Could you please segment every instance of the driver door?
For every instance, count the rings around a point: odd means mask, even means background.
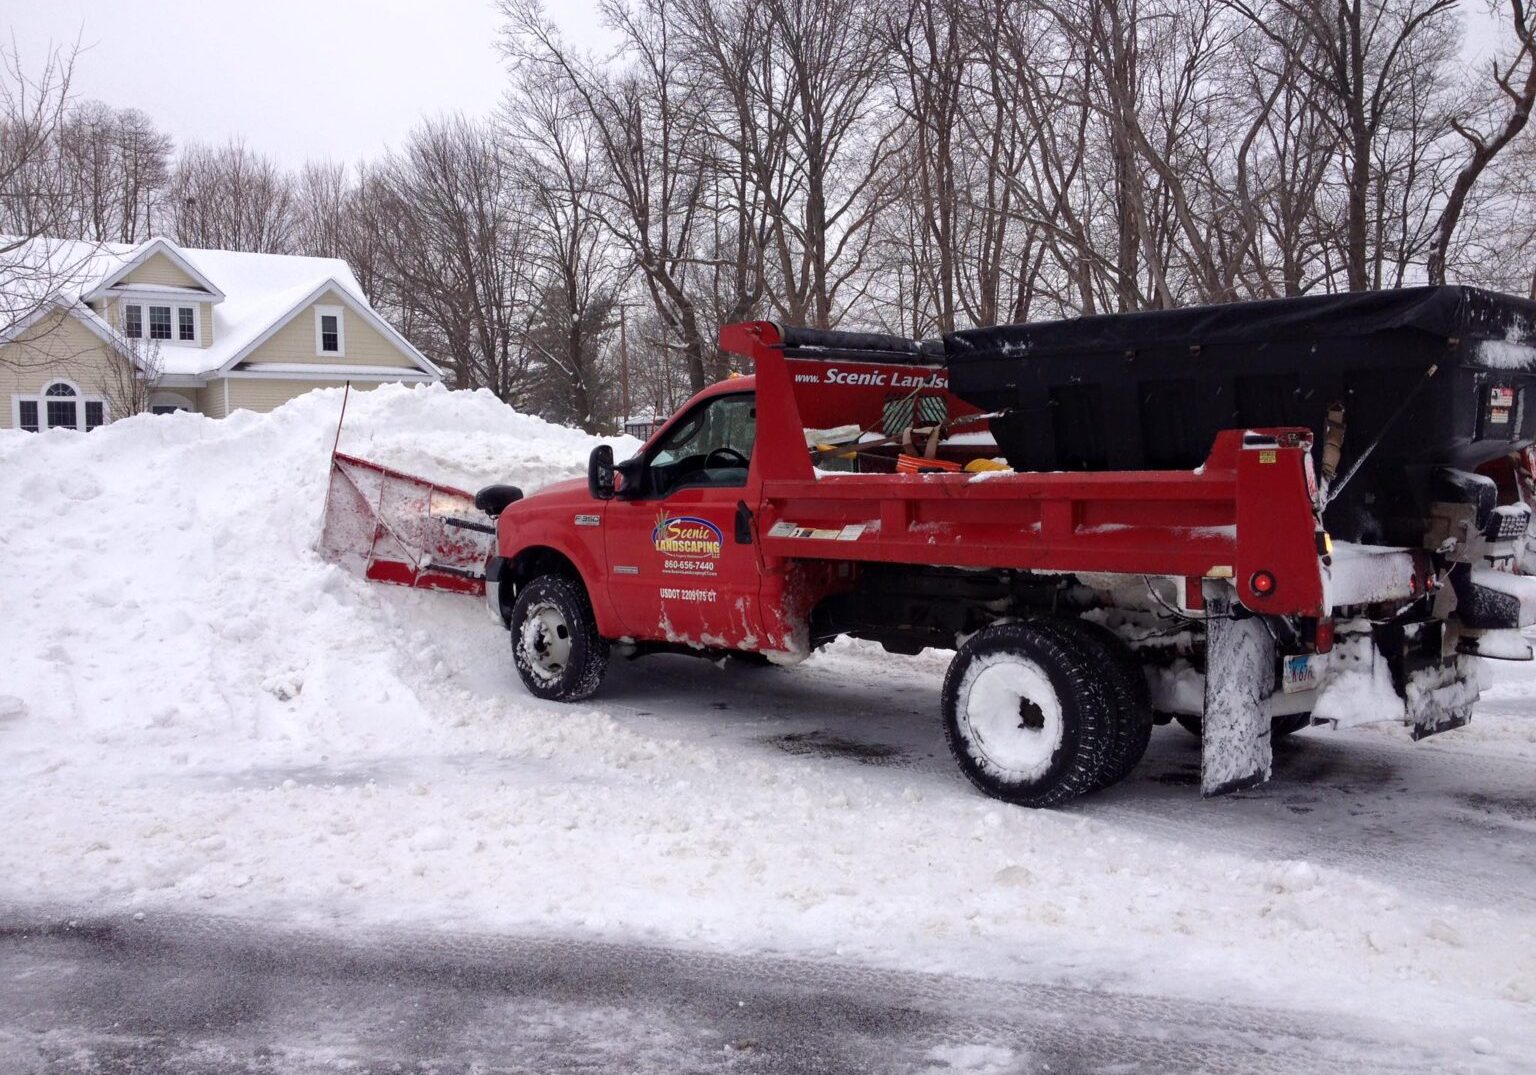
[[[736,532],[738,505],[751,499],[747,492],[756,423],[755,397],[750,393],[735,393],[706,399],[671,423],[648,450],[640,467],[626,468],[625,482],[634,486],[607,504],[604,524],[608,582],[615,609],[630,635],[638,640],[667,641],[708,647],[749,648],[760,636],[758,617],[759,563],[753,540],[739,541]]]

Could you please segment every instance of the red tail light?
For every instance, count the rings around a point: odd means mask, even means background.
[[[1315,649],[1317,653],[1328,653],[1334,646],[1335,623],[1331,618],[1325,618],[1318,621],[1315,632]]]
[[[1267,596],[1273,593],[1276,587],[1276,580],[1274,575],[1267,571],[1262,570],[1254,573],[1250,579],[1250,587],[1257,596]]]

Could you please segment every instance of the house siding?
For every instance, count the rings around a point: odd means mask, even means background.
[[[134,269],[119,281],[119,287],[123,284],[138,284],[183,287],[201,287],[203,286],[162,253],[156,253]]]
[[[415,362],[396,345],[344,304],[340,296],[332,290],[298,313],[244,360],[248,364],[274,363],[341,364],[352,366],[387,366],[410,370],[418,369]],[[344,356],[316,355],[315,306],[336,306],[342,308]]]
[[[340,388],[346,383],[344,379],[328,380],[249,378],[229,378],[229,410],[244,409],[260,412],[270,411],[306,392],[322,388]],[[377,386],[376,382],[354,382],[352,386],[354,391],[365,391]],[[218,382],[211,382],[208,391],[213,391]],[[220,387],[220,404],[222,407],[222,388]],[[205,408],[204,413],[212,413]]]
[[[222,418],[227,416],[227,411],[225,405],[225,381],[220,379],[209,381],[206,386],[195,391],[199,411],[203,414],[215,418]]]
[[[109,418],[121,417],[119,408],[110,404],[115,376],[114,360],[101,340],[74,317],[56,312],[33,325],[17,340],[0,346],[0,428],[14,428],[13,395],[38,395],[48,383],[60,379],[74,382],[86,396],[106,396],[109,400]]]

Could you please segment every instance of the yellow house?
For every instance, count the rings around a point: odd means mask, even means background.
[[[189,410],[220,418],[238,409],[267,411],[309,390],[348,383],[365,388],[388,382],[440,381],[442,372],[371,308],[349,266],[342,260],[182,248],[167,239],[155,238],[136,245],[85,243],[36,239],[0,262],[0,428],[39,430],[62,427],[87,430],[132,412]]]

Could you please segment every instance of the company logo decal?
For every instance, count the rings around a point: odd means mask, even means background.
[[[864,365],[857,369],[849,369],[826,365],[818,361],[798,361],[790,363],[795,384],[813,384],[858,387],[873,387],[894,389],[947,388],[947,370],[931,370],[921,367],[885,367]]]
[[[657,552],[669,557],[700,559],[719,559],[723,540],[721,530],[709,520],[689,516],[675,517],[662,516],[656,524],[652,534],[653,544]]]

